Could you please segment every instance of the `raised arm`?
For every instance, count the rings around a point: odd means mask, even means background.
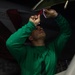
[[[46,13],[48,17],[54,17],[56,22],[58,25],[60,29],[60,32],[56,39],[52,42],[52,46],[53,46],[58,56],[63,49],[66,43],[71,35],[71,29],[68,22],[63,16],[59,14],[54,10],[46,10]],[[51,45],[50,43],[49,46]]]
[[[26,46],[24,44],[26,40],[30,35],[35,28],[37,24],[38,26],[38,24],[40,21],[40,15],[37,16],[36,14],[35,16],[31,16],[29,19],[29,22],[23,26],[21,26],[23,27],[19,29],[8,38],[6,42],[6,45],[11,54],[19,61],[21,57],[23,54],[24,53],[25,55],[26,51]]]
[[[63,49],[69,39],[69,38],[71,35],[71,27],[70,27],[68,22],[62,15],[58,15],[55,20],[57,23],[60,29],[60,31],[58,36],[55,40],[54,43],[56,50],[56,54],[57,52],[58,56]]]

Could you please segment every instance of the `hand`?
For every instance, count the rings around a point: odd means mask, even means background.
[[[40,22],[40,15],[33,15],[35,16],[31,16],[29,19],[29,21],[33,22],[36,27]]]
[[[59,14],[53,9],[44,9],[45,16],[48,18],[51,17],[55,17]]]

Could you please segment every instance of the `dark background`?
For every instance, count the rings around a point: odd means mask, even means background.
[[[72,1],[68,3],[67,9],[64,9],[64,5],[65,3],[60,4],[51,7],[57,10],[59,13],[61,13],[69,22],[72,29],[72,35],[67,45],[66,46],[62,53],[61,59],[69,59],[72,58],[72,56],[74,55],[75,52],[75,35],[74,32],[75,32],[75,8],[74,7],[75,7],[75,1]],[[19,0],[17,1],[17,0],[6,0],[6,1],[10,1],[10,2],[16,3],[16,4],[19,4],[24,6],[28,8],[31,10],[37,4],[37,2],[39,2],[40,0]],[[46,21],[46,22],[44,22],[45,19],[42,17],[42,21],[41,22],[44,28],[45,28],[49,30],[49,28],[51,29],[52,28],[53,29],[54,26],[55,31],[58,31],[57,28],[52,21],[50,22],[50,21]],[[45,26],[45,24],[47,23],[47,24],[51,24],[52,25],[53,24],[53,26]],[[53,35],[56,36],[56,35]],[[43,23],[44,22],[44,23]],[[48,34],[48,33],[47,33]],[[52,38],[53,38],[53,37]]]
[[[57,5],[50,7],[54,9],[55,9],[65,17],[69,22],[72,30],[72,34],[64,49],[63,50],[61,55],[60,56],[59,60],[58,61],[57,68],[57,72],[56,73],[60,72],[66,69],[69,64],[69,63],[72,59],[75,53],[75,32],[74,34],[75,30],[75,7],[74,9],[75,5],[75,1],[71,2],[70,1],[67,7],[67,9],[64,9],[64,3],[62,4]],[[0,59],[0,66],[1,70],[0,71],[0,75],[12,75],[10,74],[14,75],[12,74],[16,75],[18,74],[19,75],[20,73],[19,74],[20,70],[19,65],[17,64],[15,60],[11,60],[10,56],[9,54],[9,58],[5,57]],[[47,40],[51,41],[56,37],[59,30],[58,27],[54,22],[55,21],[53,21],[49,19],[45,19],[42,14],[41,16],[42,20],[41,21],[41,25],[45,30],[47,34]],[[30,10],[27,11],[31,12],[31,10],[37,3],[38,2],[41,0],[5,0],[7,1],[22,5],[23,6],[28,7],[26,8]],[[7,36],[11,34],[11,32],[10,34],[8,30],[6,34],[5,32],[6,35],[4,36]],[[2,49],[4,49],[5,48],[3,44],[1,43],[0,43],[2,47],[3,45]],[[6,29],[1,29],[0,28],[1,32]],[[3,42],[5,41],[0,41]],[[48,23],[48,27],[47,25]],[[26,15],[27,17],[27,14]]]

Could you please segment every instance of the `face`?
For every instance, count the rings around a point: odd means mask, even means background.
[[[32,40],[45,39],[46,34],[45,33],[42,27],[38,26],[36,26],[36,28],[32,33],[31,35],[32,39]]]

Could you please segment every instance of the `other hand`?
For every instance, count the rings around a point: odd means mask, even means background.
[[[48,18],[51,17],[55,17],[59,14],[53,9],[44,9],[45,16]]]

